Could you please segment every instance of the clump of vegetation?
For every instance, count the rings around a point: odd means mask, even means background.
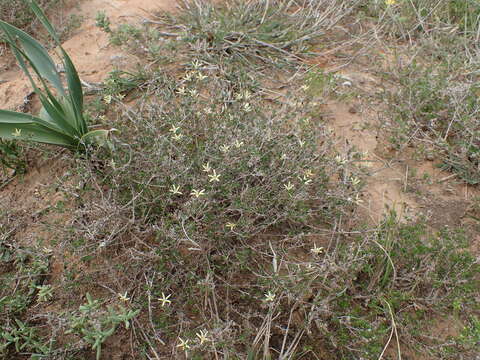
[[[322,38],[354,9],[356,5],[339,1],[329,1],[323,0],[301,6],[292,2],[277,1],[254,1],[248,2],[237,0],[222,4],[203,1],[186,1],[182,3],[182,11],[175,15],[165,13],[158,16],[158,21],[152,21],[164,25],[161,31],[150,28],[142,32],[129,25],[121,25],[111,33],[111,41],[117,45],[132,43],[132,49],[138,49],[134,42],[142,38],[145,50],[152,56],[158,56],[163,41],[162,36],[174,37],[180,40],[176,47],[186,47],[197,57],[206,61],[222,58],[228,58],[248,64],[268,64],[277,67],[284,67],[300,61],[311,53],[313,46],[319,44]],[[104,14],[99,14],[102,20],[96,24],[104,28]]]
[[[421,339],[428,327],[432,312],[453,313],[463,313],[466,324],[468,317],[475,313],[475,298],[478,294],[479,284],[478,272],[479,266],[474,255],[469,251],[467,238],[462,231],[445,228],[439,232],[430,232],[423,223],[399,224],[394,214],[387,218],[378,230],[368,235],[360,237],[354,242],[341,244],[334,255],[326,254],[319,271],[324,279],[312,303],[317,304],[324,334],[331,341],[330,345],[342,354],[339,358],[352,357],[375,358],[387,348],[390,343],[401,354],[401,344],[408,344],[413,348],[436,357],[451,353],[459,354],[460,348],[466,354],[473,354],[476,346],[464,346],[458,337],[450,343],[431,334],[431,342]]]
[[[336,1],[323,1],[305,6],[299,6],[291,2],[275,1],[255,1],[251,2],[235,1],[219,6],[207,1],[196,2],[192,1],[184,3],[183,10],[179,16],[172,16],[166,21],[173,27],[181,30],[185,34],[183,40],[189,43],[193,50],[207,56],[214,54],[226,56],[233,56],[238,59],[251,58],[265,62],[271,63],[274,58],[285,64],[289,62],[298,60],[300,56],[308,53],[313,44],[318,43],[322,36],[348,14],[351,9],[351,5]]]
[[[0,278],[0,357],[22,352],[36,354],[33,358],[40,358],[49,354],[51,344],[40,336],[38,329],[27,320],[25,320],[25,314],[32,305],[45,299],[45,290],[49,288],[45,283],[49,267],[49,255],[36,249],[15,247],[9,240],[9,232],[2,228],[2,240],[0,244],[0,263],[1,267]]]
[[[144,106],[145,111],[136,115],[128,114],[129,122],[120,128],[123,133],[139,132],[143,136],[124,151],[118,150],[113,156],[114,165],[108,181],[119,190],[122,202],[129,203],[135,198],[136,216],[147,222],[170,219],[179,226],[175,232],[183,233],[182,224],[196,238],[232,236],[249,237],[269,227],[284,223],[302,225],[323,213],[328,217],[335,214],[335,204],[340,205],[348,196],[341,194],[336,200],[334,193],[327,190],[328,174],[335,168],[337,164],[327,158],[328,148],[318,149],[317,140],[322,137],[327,143],[325,127],[320,123],[312,121],[307,100],[273,109],[267,113],[261,110],[262,101],[258,84],[240,71],[229,69],[227,79],[220,73],[205,71],[201,62],[194,61],[181,83],[164,75],[158,77],[151,98]],[[205,223],[206,219],[213,222],[211,230]],[[233,80],[239,88],[230,89]],[[212,96],[204,94],[208,86]],[[272,168],[276,169],[275,175],[270,174]],[[202,234],[195,233],[201,229]]]
[[[70,328],[66,333],[74,333],[82,337],[85,342],[92,346],[92,349],[96,351],[96,359],[100,360],[101,356],[101,347],[108,337],[113,335],[118,325],[122,324],[129,330],[131,320],[138,314],[140,310],[132,310],[120,305],[115,307],[109,306],[106,311],[102,309],[99,301],[93,299],[89,293],[86,294],[87,303],[80,306],[77,313],[73,315],[70,321]]]
[[[381,21],[383,30],[390,35],[405,39],[413,39],[418,40],[426,36],[441,39],[447,37],[451,39],[463,40],[469,38],[472,40],[476,35],[479,24],[480,6],[476,0],[420,0],[404,1],[394,0],[380,1],[364,0],[359,3],[359,7],[375,21]]]
[[[409,143],[420,142],[429,154],[436,153],[442,162],[442,167],[458,173],[463,180],[471,184],[480,184],[480,103],[478,99],[479,87],[472,76],[459,78],[456,71],[449,70],[456,67],[440,68],[427,68],[413,65],[398,74],[399,91],[394,93],[390,101],[391,106],[394,110],[396,127],[392,139],[399,146],[404,146]]]
[[[444,1],[432,0],[405,1],[389,1],[377,3],[367,2],[363,8],[368,9],[369,14],[379,19],[384,34],[389,35],[393,34],[411,42],[407,46],[399,43],[395,45],[402,54],[403,60],[388,68],[388,80],[392,86],[388,97],[387,131],[391,133],[391,140],[397,148],[414,145],[430,159],[435,158],[441,162],[444,169],[452,170],[468,183],[477,185],[480,181],[480,149],[479,136],[480,127],[478,93],[479,89],[476,73],[477,63],[474,54],[477,48],[480,7],[477,1],[461,0]]]
[[[17,141],[0,140],[0,162],[4,173],[9,169],[10,169],[20,174],[24,172],[26,168],[26,162],[23,150],[21,146],[20,147]]]
[[[67,80],[67,91],[63,86],[61,77],[54,61],[43,46],[30,36],[21,30],[5,22],[0,21],[0,27],[20,66],[29,79],[42,104],[42,108],[38,117],[22,113],[5,110],[0,110],[0,137],[7,140],[20,139],[56,145],[76,149],[81,145],[86,145],[91,142],[106,143],[110,130],[97,130],[89,131],[83,112],[83,95],[82,86],[76,70],[69,56],[62,47],[57,34],[39,6],[32,0],[29,4],[31,9],[60,48]],[[32,74],[37,76],[40,85],[38,86]],[[32,73],[28,66],[32,67]]]

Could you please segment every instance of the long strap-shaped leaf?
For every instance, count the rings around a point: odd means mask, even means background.
[[[74,115],[76,116],[77,128],[81,129],[83,134],[84,134],[88,131],[86,123],[83,117],[83,92],[80,79],[71,59],[63,48],[59,39],[59,38],[50,22],[42,10],[35,1],[29,0],[29,4],[32,10],[56,42],[62,53],[64,60],[64,66],[66,74],[69,93],[70,100],[74,108]]]
[[[57,90],[62,96],[66,96],[61,80],[61,78],[52,59],[46,50],[42,45],[29,35],[21,30],[5,22],[0,20],[0,28],[6,33],[10,35],[13,39],[18,41],[29,59],[37,65],[40,76],[48,80]]]
[[[43,106],[47,111],[50,116],[45,118],[46,121],[50,122],[52,127],[61,132],[72,137],[81,137],[83,133],[79,129],[75,127],[76,123],[75,121],[69,121],[73,116],[66,110],[67,106],[64,104],[59,102],[55,96],[53,95],[38,69],[37,64],[32,61],[23,50],[17,47],[10,33],[7,32],[6,35],[12,49],[20,65],[29,79]],[[29,63],[31,67],[37,75],[40,81],[43,85],[43,91],[38,88],[26,64],[25,60]]]
[[[72,138],[61,133],[50,127],[48,123],[41,119],[27,114],[4,110],[0,110],[0,137],[4,139],[17,139],[28,140],[67,147],[74,147],[74,143],[72,143]]]

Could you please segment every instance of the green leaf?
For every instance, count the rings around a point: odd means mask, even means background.
[[[5,22],[0,20],[0,29],[7,35],[7,39],[10,44],[11,45],[15,46],[15,40],[19,43],[21,48],[30,62],[35,64],[41,77],[47,79],[57,90],[61,94],[65,97],[65,91],[62,84],[60,76],[52,59],[46,50],[42,45],[29,35],[21,30]],[[22,70],[26,70],[22,65]]]
[[[83,116],[83,92],[80,79],[76,70],[70,58],[66,52],[62,48],[62,52],[64,57],[64,62],[69,92],[70,102],[73,108],[73,113],[76,118],[76,128],[80,130],[84,134],[88,131],[86,122]]]
[[[56,32],[54,28],[42,10],[34,0],[30,0],[29,3],[32,10],[56,42],[62,52],[65,71],[67,79],[70,101],[73,108],[73,114],[75,115],[76,125],[76,129],[81,129],[81,133],[84,134],[88,131],[86,123],[83,117],[83,92],[81,82],[75,67],[69,56],[63,48]]]
[[[75,139],[59,132],[49,126],[43,119],[35,117],[31,115],[3,110],[0,110],[0,137],[4,139],[28,140],[67,147],[71,147],[75,145]]]
[[[62,47],[58,36],[42,10],[34,0],[25,0],[48,32],[55,40],[61,51],[66,74],[68,89],[68,94],[63,86],[61,78],[51,57],[43,46],[29,35],[4,21],[0,21],[0,31],[4,33],[20,66],[29,79],[35,91],[39,95],[42,107],[38,117],[4,110],[0,110],[0,137],[6,139],[20,139],[52,144],[73,148],[77,148],[80,142],[86,143],[107,144],[109,131],[99,130],[89,132],[83,113],[83,92],[79,76],[69,56]],[[31,68],[38,78],[34,79]],[[37,86],[38,79],[41,84]]]
[[[43,11],[34,0],[26,0],[34,13],[53,38],[57,44],[60,44],[60,40],[53,27],[46,16]]]
[[[56,131],[63,133],[70,137],[75,137],[80,138],[81,134],[79,130],[74,127],[69,119],[72,115],[68,111],[68,104],[64,104],[60,103],[57,99],[53,98],[47,99],[43,94],[40,96],[40,100],[43,106],[39,114],[40,118],[46,121],[54,127]]]
[[[78,127],[76,115],[72,105],[69,104],[69,99],[62,96],[60,100],[59,100],[53,95],[38,69],[37,64],[30,59],[26,53],[25,53],[14,44],[13,40],[11,40],[11,45],[16,57],[27,76],[28,76],[35,91],[39,96],[43,106],[49,115],[47,121],[51,121],[51,124],[58,130],[70,136],[74,136],[79,137],[86,132],[86,123],[85,126],[85,130]],[[31,67],[38,76],[44,87],[44,91],[40,90],[31,76],[24,59],[27,60]],[[78,115],[83,119],[82,114]]]
[[[81,142],[85,144],[95,144],[101,146],[109,145],[110,140],[109,139],[109,134],[113,131],[111,130],[107,130],[101,129],[103,130],[95,130],[91,131],[86,134],[81,138]]]
[[[83,115],[83,92],[80,79],[71,59],[61,45],[59,38],[54,28],[42,10],[34,0],[30,0],[29,4],[32,10],[53,38],[61,50],[63,57],[69,92],[70,101],[73,107],[76,123],[75,126],[77,129],[81,129],[81,133],[87,133],[87,127]]]

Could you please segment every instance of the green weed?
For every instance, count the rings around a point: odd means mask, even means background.
[[[404,146],[409,143],[424,143],[431,151],[435,151],[442,162],[442,167],[458,173],[462,179],[471,184],[476,184],[480,182],[479,172],[480,166],[480,122],[478,114],[480,107],[478,96],[479,89],[474,78],[458,77],[454,71],[455,67],[445,67],[425,68],[414,64],[400,73],[397,78],[399,89],[392,97],[389,102],[396,121],[392,137],[398,146]]]
[[[78,335],[96,351],[96,359],[100,360],[101,356],[101,347],[107,338],[113,335],[118,325],[123,324],[127,330],[130,325],[130,321],[138,314],[140,310],[134,310],[128,309],[121,305],[115,307],[109,306],[106,311],[102,310],[100,302],[93,299],[89,293],[86,294],[87,303],[79,307],[78,313],[73,315],[71,319],[70,329],[66,333],[73,333]]]

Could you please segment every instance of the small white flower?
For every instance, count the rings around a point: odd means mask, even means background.
[[[230,147],[231,146],[226,145],[222,145],[221,147],[220,145],[220,151],[224,152],[222,153],[227,153],[229,151]]]
[[[205,191],[204,189],[200,190],[198,190],[192,189],[192,192],[189,194],[196,197],[196,198],[200,198],[198,197],[205,195]]]
[[[181,186],[177,185],[173,184],[171,189],[168,191],[175,195],[180,195],[183,193],[179,191],[180,187]]]
[[[184,95],[186,94],[186,90],[185,87],[181,86],[183,87],[178,88],[176,92],[180,95]]]
[[[311,252],[316,255],[318,255],[322,253],[323,253],[324,249],[323,247],[317,247],[315,243],[314,246],[310,251]]]
[[[244,142],[242,141],[240,141],[237,139],[234,144],[235,147],[238,148],[242,147],[244,144]]]
[[[213,174],[207,176],[210,178],[209,181],[210,182],[219,182],[220,180],[219,181],[220,174],[218,174],[217,175],[216,170],[213,170]]]
[[[192,97],[197,97],[198,95],[198,94],[197,90],[193,89],[191,89],[190,88],[189,93]]]
[[[350,179],[352,184],[353,185],[355,186],[359,184],[360,183],[360,179],[359,179],[356,177],[352,176]]]
[[[162,304],[161,306],[164,307],[166,305],[168,305],[172,302],[168,299],[171,297],[171,294],[170,294],[166,296],[162,291],[162,297],[158,299]]]
[[[207,173],[211,171],[212,170],[209,164],[209,162],[206,162],[208,163],[202,165],[203,170],[201,171],[206,172],[207,172]]]
[[[360,194],[357,193],[354,200],[355,204],[359,205],[360,204],[364,202],[362,201],[364,200],[360,199]]]
[[[303,91],[307,91],[309,88],[309,86],[305,84],[306,85],[302,85],[300,89]]]
[[[193,72],[190,72],[186,73],[183,79],[185,80],[183,81],[188,81],[192,79],[192,78],[195,73]]]
[[[122,100],[126,97],[125,96],[124,94],[119,94],[121,93],[117,94],[117,98],[120,100]]]
[[[302,179],[305,185],[307,185],[311,183],[312,181],[310,178],[304,175]]]
[[[247,100],[251,98],[252,95],[249,90],[245,90],[243,93],[243,99]]]
[[[200,341],[200,345],[202,345],[204,343],[209,341],[208,336],[208,331],[206,330],[200,330],[200,332],[198,333],[196,333],[196,335]]]
[[[304,171],[304,177],[308,178],[312,178],[314,176],[313,172],[309,169],[308,169]]]
[[[249,103],[245,103],[243,106],[244,111],[247,112],[247,113],[252,111],[253,110],[250,104]]]
[[[184,135],[180,133],[177,133],[173,135],[172,138],[173,139],[177,141],[183,138]]]
[[[338,154],[335,158],[335,160],[338,164],[343,165],[346,163],[347,163],[347,159],[345,158],[343,158],[339,155]]]
[[[196,59],[192,61],[192,68],[196,70],[200,69],[200,68],[202,65],[202,63],[198,60]]]
[[[233,231],[233,229],[238,225],[234,224],[236,223],[228,222],[225,226],[231,230],[229,231]]]
[[[52,253],[53,251],[52,249],[45,247],[43,247],[42,250],[46,255],[47,253],[47,255]]]
[[[15,128],[14,133],[13,131],[12,136],[16,137],[20,137],[21,135],[22,130],[20,129]]]
[[[207,78],[209,77],[207,75],[203,75],[203,74],[199,72],[197,75],[197,79],[201,81]]]
[[[112,96],[110,95],[105,95],[103,99],[106,104],[110,104],[112,100]]]
[[[294,185],[289,181],[288,183],[283,185],[284,187],[287,191],[291,191],[294,187]]]
[[[298,139],[298,140],[300,147],[303,147],[305,145],[305,141],[304,141],[300,139]]]
[[[127,302],[130,301],[130,297],[129,299],[128,294],[126,291],[124,294],[118,294],[120,300],[125,301],[123,302]]]
[[[288,158],[287,154],[283,153],[281,156],[281,160],[287,160]]]
[[[275,298],[276,295],[270,291],[266,294],[265,295],[265,301],[268,302],[273,302]]]
[[[189,341],[188,339],[186,340],[181,339],[183,338],[179,338],[180,344],[179,344],[176,346],[180,348],[184,351],[188,351],[186,350],[190,349],[190,345],[188,345]]]
[[[181,127],[177,127],[174,125],[173,124],[169,130],[169,132],[176,133],[177,133],[177,132],[180,128]]]
[[[208,107],[204,109],[205,114],[210,115],[208,114],[212,114],[212,109],[209,107]]]

